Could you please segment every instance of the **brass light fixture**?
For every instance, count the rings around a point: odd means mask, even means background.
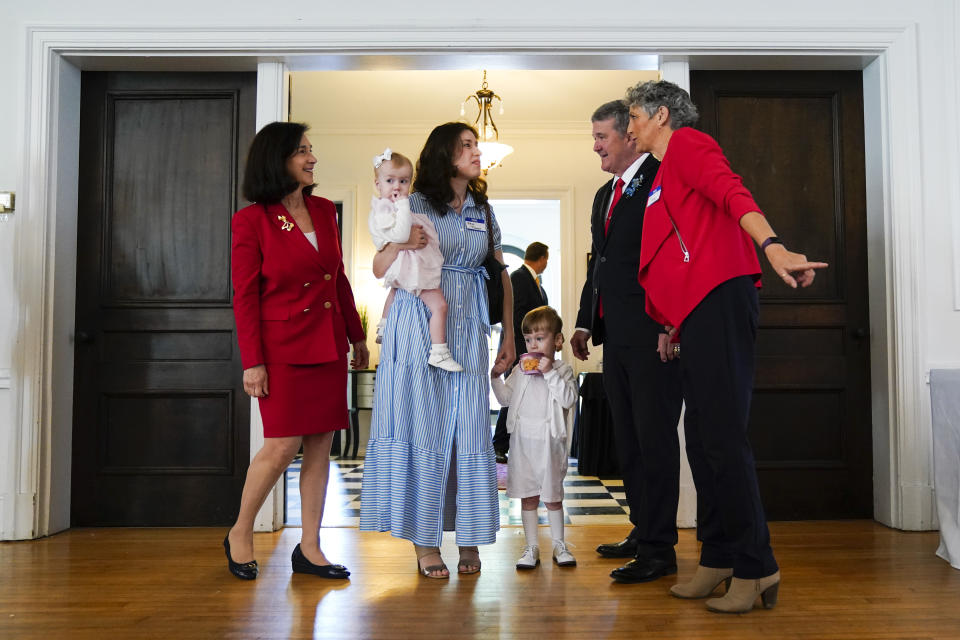
[[[478,107],[478,114],[473,124],[479,135],[479,147],[481,151],[481,160],[484,175],[491,168],[500,166],[504,158],[515,150],[512,146],[499,142],[499,133],[492,114],[493,100],[498,100],[500,104],[499,115],[503,115],[503,101],[493,90],[489,89],[486,77],[486,70],[484,70],[481,88],[471,95],[467,96],[461,106],[460,115],[464,117],[466,101],[474,100]]]

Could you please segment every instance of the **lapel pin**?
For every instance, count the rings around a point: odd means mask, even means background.
[[[294,228],[294,224],[288,220],[287,220],[286,216],[282,215],[278,215],[277,218],[282,222],[281,229],[285,231],[290,231]]]
[[[643,178],[643,173],[639,177],[635,177],[630,183],[627,188],[623,191],[623,195],[627,197],[631,197],[634,193],[638,187]]]

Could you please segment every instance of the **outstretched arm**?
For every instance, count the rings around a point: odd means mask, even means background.
[[[750,193],[742,183],[742,178],[733,172],[728,161],[716,141],[708,136],[685,136],[671,138],[672,153],[677,153],[687,161],[675,164],[680,179],[713,202],[724,211],[738,220],[740,225],[759,246],[775,234]],[[808,261],[805,255],[788,251],[782,244],[769,244],[764,250],[766,257],[779,277],[792,288],[809,286],[815,278],[815,269],[828,267],[827,263]]]
[[[789,251],[783,244],[775,243],[768,245],[764,250],[767,259],[776,272],[788,286],[795,288],[799,285],[806,288],[813,282],[815,275],[815,269],[827,268],[828,264],[824,262],[814,262],[808,261],[805,255]],[[745,213],[740,219],[740,225],[758,245],[762,245],[765,240],[776,235],[764,216],[757,211]]]

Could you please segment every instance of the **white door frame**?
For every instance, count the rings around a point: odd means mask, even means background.
[[[916,311],[923,308],[922,228],[924,195],[917,127],[920,112],[916,76],[919,66],[916,26],[909,22],[879,25],[864,18],[862,24],[771,23],[729,28],[620,21],[614,28],[546,27],[500,30],[469,27],[287,29],[271,31],[258,28],[127,28],[27,27],[19,205],[15,221],[14,289],[18,300],[11,382],[14,450],[6,453],[9,468],[0,477],[0,523],[0,539],[25,539],[49,534],[69,527],[69,469],[72,423],[72,322],[74,311],[75,262],[57,252],[76,240],[76,155],[80,68],[134,68],[148,59],[155,70],[158,58],[170,58],[170,68],[238,69],[259,69],[258,122],[283,116],[283,64],[310,69],[310,59],[332,54],[436,55],[442,53],[559,55],[654,54],[664,56],[664,73],[678,80],[688,64],[729,59],[731,69],[770,59],[801,66],[817,57],[835,59],[848,68],[864,68],[870,286],[875,518],[897,528],[926,529],[934,525],[929,401],[924,382],[922,328]],[[942,113],[956,113],[956,104],[944,104]]]

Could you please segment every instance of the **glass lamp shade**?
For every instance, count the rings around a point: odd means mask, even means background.
[[[478,143],[481,153],[481,165],[484,171],[500,165],[505,157],[514,151],[513,147],[509,145],[497,142],[488,142],[482,141]]]

